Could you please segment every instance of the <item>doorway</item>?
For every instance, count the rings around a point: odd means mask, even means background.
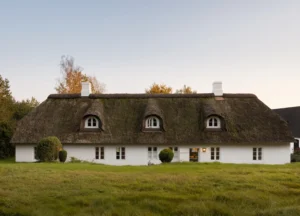
[[[198,162],[199,160],[198,161],[199,157],[198,159],[199,155],[199,148],[190,148],[189,161],[192,162]]]

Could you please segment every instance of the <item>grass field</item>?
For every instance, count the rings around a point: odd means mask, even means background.
[[[133,167],[129,166],[121,167],[100,165],[85,163],[69,163],[65,164],[53,163],[15,163],[10,160],[0,161],[0,215],[41,215],[45,216],[52,215],[174,215],[284,215],[300,215],[300,163],[273,166],[267,165],[248,165],[188,163]]]

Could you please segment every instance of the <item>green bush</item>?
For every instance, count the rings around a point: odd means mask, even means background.
[[[300,155],[297,151],[297,153],[291,154],[291,162],[300,162]]]
[[[63,150],[59,151],[59,161],[61,162],[65,162],[67,158],[67,151]]]
[[[49,161],[57,160],[59,151],[62,149],[62,145],[60,141],[57,137],[51,136],[49,137],[44,138],[38,143],[37,148],[37,157],[39,160],[44,162]]]
[[[163,149],[159,154],[159,159],[160,159],[162,163],[167,163],[171,162],[174,156],[174,154],[172,150],[168,148],[169,149]]]
[[[83,162],[79,159],[75,157],[70,157],[70,163],[80,163]]]

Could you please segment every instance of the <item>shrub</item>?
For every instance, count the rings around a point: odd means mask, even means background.
[[[159,159],[160,159],[162,163],[167,163],[171,162],[174,156],[174,154],[172,150],[168,148],[169,149],[163,149],[159,154]]]
[[[71,157],[70,159],[70,163],[80,163],[83,162],[79,159],[75,157]]]
[[[62,149],[62,145],[60,141],[57,137],[51,136],[49,137],[44,138],[38,143],[37,148],[37,158],[41,161],[50,161],[57,160],[58,156],[58,152]]]
[[[67,151],[63,150],[59,151],[59,161],[64,163],[66,161],[67,157]]]
[[[292,154],[291,155],[291,162],[300,162],[300,154],[296,153]]]

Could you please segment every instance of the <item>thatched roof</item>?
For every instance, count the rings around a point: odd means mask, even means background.
[[[296,107],[292,107],[276,109],[272,110],[275,112],[283,118],[287,123],[290,130],[291,130],[294,137],[300,137],[300,106]]]
[[[57,136],[63,143],[82,144],[91,144],[95,143],[104,144],[165,144],[172,145],[177,144],[188,145],[193,144],[226,143],[230,144],[237,143],[265,143],[288,142],[293,140],[286,124],[278,115],[273,112],[254,95],[250,94],[225,94],[221,97],[216,97],[212,94],[143,94],[103,94],[99,95],[93,94],[88,97],[82,97],[78,94],[70,94],[68,95],[52,95],[19,122],[17,129],[12,139],[12,143],[36,143],[45,136]],[[82,121],[86,115],[95,115],[100,118],[103,125],[102,130],[95,131],[81,130]],[[157,115],[163,120],[163,131],[145,131],[142,126],[144,119],[150,115]],[[219,131],[205,130],[205,119],[212,115],[217,115],[221,117],[223,122],[223,129]]]

